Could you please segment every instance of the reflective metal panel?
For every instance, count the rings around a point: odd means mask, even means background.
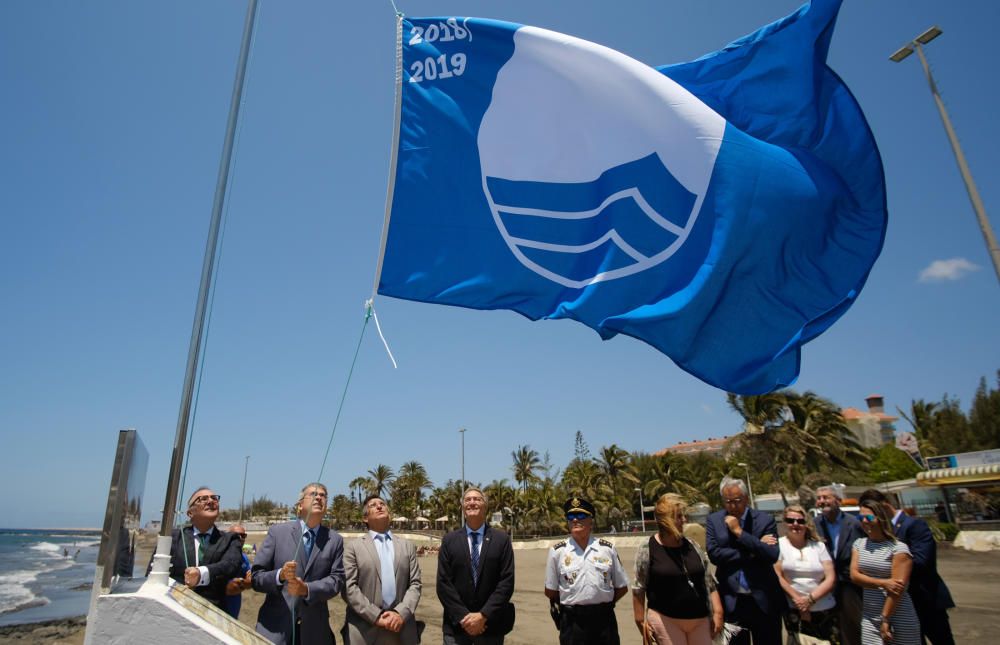
[[[134,578],[136,541],[140,527],[140,522],[148,462],[148,452],[135,429],[121,430],[119,434],[97,564],[94,594],[108,593],[120,579]]]

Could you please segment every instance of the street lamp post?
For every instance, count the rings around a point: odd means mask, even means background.
[[[240,505],[239,522],[242,523],[245,495],[245,489],[247,476],[248,464],[250,457],[249,455],[245,457],[245,467],[242,486],[241,493]]]
[[[998,280],[1000,282],[1000,247],[994,234],[983,204],[942,99],[939,94],[922,48],[941,34],[942,30],[935,26],[924,32],[892,54],[889,60],[899,63],[916,51],[920,60],[928,82],[932,96],[938,109],[947,135],[964,181],[983,236],[990,254]]]
[[[645,522],[643,497],[641,488],[636,487],[634,490],[639,493],[640,505],[640,511],[642,530],[644,533],[646,530],[646,526]]]
[[[751,508],[756,508],[750,478],[748,464],[743,462],[741,462],[736,465],[744,468],[746,473],[746,481],[748,489],[749,501]]]
[[[466,431],[465,427],[458,430],[461,437],[461,465],[462,495],[464,496],[466,485],[464,467],[464,458],[465,454],[464,447],[464,435]],[[460,500],[459,515],[462,519],[463,526],[465,526],[464,512],[462,506],[463,500]]]

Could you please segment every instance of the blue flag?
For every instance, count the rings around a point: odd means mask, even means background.
[[[488,20],[457,18],[401,19],[400,128],[390,191],[389,222],[378,292],[393,297],[481,309],[512,309],[532,319],[570,318],[589,326],[607,340],[620,332],[649,343],[691,374],[719,388],[742,394],[764,393],[795,382],[801,346],[831,325],[853,303],[882,247],[887,218],[883,169],[873,136],[853,96],[825,60],[840,1],[816,0],[793,14],[694,62],[656,69],[600,45],[542,29]]]

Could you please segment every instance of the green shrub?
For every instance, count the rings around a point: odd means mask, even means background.
[[[953,541],[959,532],[959,528],[954,523],[940,522],[933,521],[929,523],[933,534],[936,541]]]

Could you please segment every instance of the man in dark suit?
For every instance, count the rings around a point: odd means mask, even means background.
[[[505,533],[486,525],[487,501],[485,494],[477,488],[468,488],[463,497],[463,510],[466,526],[444,536],[439,553],[437,579],[437,594],[444,609],[442,628],[444,645],[500,644],[514,626],[514,607],[510,602],[514,587],[514,560],[510,537]]]
[[[363,515],[368,531],[356,540],[349,541],[345,546],[344,561],[346,578],[344,596],[347,606],[346,620],[341,634],[346,645],[415,645],[421,641],[414,614],[422,592],[421,573],[415,547],[410,541],[395,535],[389,529],[391,518],[388,505],[382,497],[373,495],[367,498],[362,505]]]
[[[815,523],[819,539],[824,542],[834,564],[837,581],[834,593],[840,639],[843,645],[861,645],[861,627],[863,596],[862,589],[851,581],[850,570],[853,542],[865,534],[858,519],[852,515],[844,513],[840,508],[843,485],[820,486],[816,491],[816,504],[822,513]]]
[[[908,591],[919,619],[922,638],[935,645],[955,645],[946,609],[953,608],[955,604],[948,588],[938,573],[936,563],[937,555],[936,542],[926,521],[918,517],[911,517],[893,505],[889,497],[873,488],[862,493],[862,498],[869,497],[883,503],[892,519],[892,527],[897,538],[908,546],[912,556],[913,564]]]
[[[224,610],[226,586],[230,579],[239,575],[241,562],[241,543],[234,534],[222,532],[214,526],[219,513],[219,496],[206,486],[196,489],[189,499],[187,514],[191,521],[190,525],[173,530],[170,557],[170,577],[191,587],[194,591]]]
[[[320,523],[325,512],[328,492],[324,485],[314,482],[303,487],[295,509],[300,519],[271,527],[256,557],[252,570],[252,585],[255,590],[266,593],[266,598],[258,613],[257,632],[274,643],[294,645],[300,643],[333,645],[335,641],[329,625],[328,600],[340,593],[344,585],[343,541],[340,535]]]
[[[747,486],[742,480],[725,477],[722,482],[720,489],[725,509],[709,515],[706,522],[706,542],[709,558],[717,567],[718,590],[723,600],[726,621],[740,625],[744,629],[729,642],[734,645],[750,644],[751,639],[755,645],[781,645],[781,626],[780,619],[785,603],[773,566],[779,557],[776,526],[771,515],[748,508]]]

